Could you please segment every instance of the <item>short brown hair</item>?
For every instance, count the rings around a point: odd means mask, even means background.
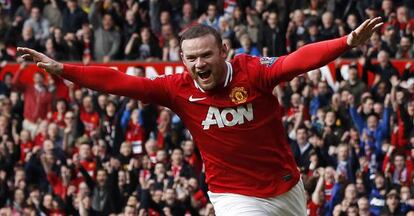
[[[212,27],[205,25],[196,25],[191,27],[182,34],[180,38],[180,49],[182,44],[182,43],[184,40],[197,38],[210,34],[214,36],[218,46],[221,47],[222,45],[222,39],[220,34],[217,30]]]

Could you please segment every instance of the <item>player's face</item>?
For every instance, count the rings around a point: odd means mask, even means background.
[[[181,45],[182,51],[181,55],[184,65],[186,66],[192,77],[202,89],[207,91],[213,89],[219,84],[223,83],[225,78],[226,64],[225,65],[226,51],[226,46],[218,46],[214,36],[212,35],[206,35],[201,37],[190,39],[184,40]]]

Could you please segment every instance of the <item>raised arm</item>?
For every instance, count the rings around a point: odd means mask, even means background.
[[[320,194],[322,192],[324,184],[324,172],[325,174],[324,168],[320,168],[318,169],[319,177],[317,183],[317,184],[313,193],[312,194],[311,199],[314,204],[319,205],[321,204],[322,200]]]
[[[288,81],[299,75],[323,66],[334,60],[351,48],[357,46],[362,45],[366,40],[370,38],[372,34],[380,28],[382,24],[383,24],[380,17],[372,19],[368,19],[355,30],[348,35],[340,38],[309,44],[286,56],[283,56],[279,58],[260,59],[260,63],[258,60],[252,62],[257,65],[259,63],[262,72],[258,80],[261,86],[273,87],[277,84],[283,81]]]
[[[20,78],[24,69],[27,67],[27,63],[25,62],[21,62],[19,68],[17,71],[14,75],[12,81],[12,86],[20,91],[24,91],[26,87],[26,85],[20,81]]]
[[[384,100],[384,108],[382,120],[379,125],[380,128],[383,136],[384,137],[388,134],[389,128],[390,117],[391,113],[391,109],[390,94],[387,94]]]
[[[298,75],[323,66],[337,58],[350,48],[361,45],[382,25],[381,18],[377,17],[377,18],[367,20],[347,36],[336,39],[310,44],[299,49],[286,57],[283,62],[281,68],[280,75],[282,79],[286,78],[289,80]]]
[[[349,111],[351,118],[353,121],[359,133],[362,134],[363,132],[364,126],[365,128],[365,123],[361,116],[359,114],[357,110],[357,108],[355,104],[355,100],[353,95],[349,95],[348,99],[349,107]]]
[[[171,103],[171,95],[172,91],[169,89],[172,82],[168,82],[172,77],[165,77],[153,79],[149,79],[140,77],[130,76],[111,68],[94,66],[79,66],[60,63],[50,58],[43,54],[32,49],[19,47],[18,50],[25,55],[21,56],[26,59],[31,59],[36,62],[38,67],[51,74],[58,75],[77,84],[97,91],[124,96],[144,101],[148,103],[156,103],[165,106],[170,107]]]

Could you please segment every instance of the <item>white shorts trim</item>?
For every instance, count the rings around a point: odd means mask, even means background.
[[[229,193],[218,193],[208,192],[209,197],[214,207],[216,216],[263,216],[267,215],[296,216],[306,216],[306,204],[304,187],[301,179],[290,191],[272,198],[261,198]]]

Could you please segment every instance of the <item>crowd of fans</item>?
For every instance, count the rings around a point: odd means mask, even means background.
[[[190,26],[199,23],[212,26],[219,30],[230,49],[229,59],[238,54],[243,53],[260,56],[280,56],[291,52],[308,43],[344,36],[357,27],[363,19],[381,16],[386,23],[381,30],[370,42],[368,47],[360,47],[349,53],[344,57],[358,57],[365,54],[371,57],[376,55],[379,50],[385,50],[392,58],[413,58],[414,3],[410,0],[258,0],[221,0],[217,1],[187,0],[95,0],[20,0],[2,0],[0,7],[0,59],[11,60],[16,58],[16,46],[23,46],[41,50],[57,60],[72,61],[82,61],[86,64],[92,61],[100,61],[107,62],[111,60],[179,61],[179,35]]]
[[[19,60],[16,46],[23,46],[43,51],[47,55],[60,61],[105,62],[116,60],[163,61],[179,61],[179,35],[189,26],[199,23],[215,27],[221,34],[229,49],[228,60],[241,53],[259,56],[278,56],[288,54],[306,44],[347,35],[365,19],[381,15],[385,23],[381,30],[373,35],[366,45],[351,50],[342,57],[358,59],[359,67],[354,62],[344,68],[337,64],[336,85],[328,85],[321,72],[317,70],[277,86],[274,91],[284,109],[283,120],[297,164],[301,171],[307,195],[308,215],[414,215],[414,74],[410,60],[403,71],[397,71],[389,58],[406,59],[413,58],[414,16],[414,0],[222,0],[217,2],[176,0],[24,0],[20,1],[0,0],[0,66],[4,67],[7,61]],[[23,83],[20,78],[24,75],[27,64],[21,61],[19,70],[12,73],[6,72],[0,84],[0,215],[214,215],[214,210],[208,199],[201,157],[190,134],[177,116],[168,109],[118,96],[104,94],[80,87],[56,77],[35,73],[32,83]],[[145,75],[145,69],[137,66],[137,75]],[[368,73],[376,75],[373,83],[368,83]]]

